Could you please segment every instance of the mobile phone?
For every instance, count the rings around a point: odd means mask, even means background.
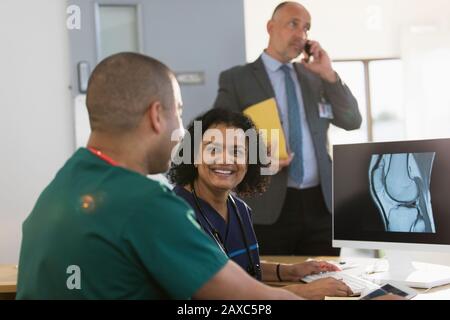
[[[311,42],[309,41],[307,41],[304,46],[304,52],[308,55],[307,59],[305,56],[305,59],[309,62],[311,58],[312,54],[311,49]]]
[[[392,282],[388,282],[379,288],[372,291],[360,298],[360,300],[370,300],[380,296],[391,294],[394,294],[402,297],[406,299],[410,299],[416,296],[417,292],[409,287],[403,285],[398,283]]]

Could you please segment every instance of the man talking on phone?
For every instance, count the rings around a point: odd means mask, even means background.
[[[327,132],[330,124],[348,130],[358,129],[362,121],[357,102],[350,90],[333,69],[330,58],[319,42],[308,39],[308,33],[311,27],[311,16],[305,7],[298,3],[289,1],[278,4],[267,24],[269,39],[268,47],[255,62],[242,66],[232,68],[221,73],[215,107],[225,107],[240,111],[271,98],[275,99],[286,141],[289,157],[280,161],[278,173],[274,175],[267,191],[259,197],[245,200],[253,210],[253,218],[261,253],[267,255],[339,255],[339,250],[331,247],[331,161],[327,136]],[[300,62],[292,62],[298,57],[302,58]]]

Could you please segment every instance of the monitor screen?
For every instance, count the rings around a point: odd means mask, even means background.
[[[340,246],[338,241],[354,241],[363,242],[450,245],[450,138],[433,140],[337,145],[333,149],[333,245]],[[353,245],[353,247],[372,248],[374,246]],[[384,248],[381,244],[377,248]]]

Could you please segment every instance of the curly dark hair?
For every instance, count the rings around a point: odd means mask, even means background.
[[[241,113],[222,108],[214,108],[193,120],[189,125],[187,130],[188,132],[182,141],[176,155],[177,159],[176,163],[172,162],[171,167],[168,173],[168,177],[170,182],[181,186],[192,185],[198,176],[198,171],[194,164],[195,155],[192,151],[189,163],[180,160],[183,156],[183,150],[196,150],[194,147],[194,125],[196,121],[201,121],[202,127],[202,137],[208,129],[213,126],[222,124],[240,129],[247,133],[253,131],[256,138],[257,158],[248,165],[246,174],[240,184],[236,186],[235,191],[240,197],[248,197],[265,192],[269,182],[269,176],[261,175],[261,169],[266,168],[270,166],[270,161],[268,157],[264,152],[260,152],[260,149],[266,148],[262,137],[258,132],[254,124],[248,117]],[[249,152],[250,148],[247,148],[247,159],[250,159]],[[249,141],[248,135],[246,138]]]

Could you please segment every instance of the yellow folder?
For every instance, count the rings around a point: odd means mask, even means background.
[[[244,114],[252,120],[263,137],[265,142],[269,146],[273,146],[275,150],[272,154],[275,158],[282,159],[287,159],[288,157],[284,132],[281,123],[276,102],[274,98],[270,98],[259,103],[251,106],[244,110]],[[271,139],[277,139],[274,141]]]

